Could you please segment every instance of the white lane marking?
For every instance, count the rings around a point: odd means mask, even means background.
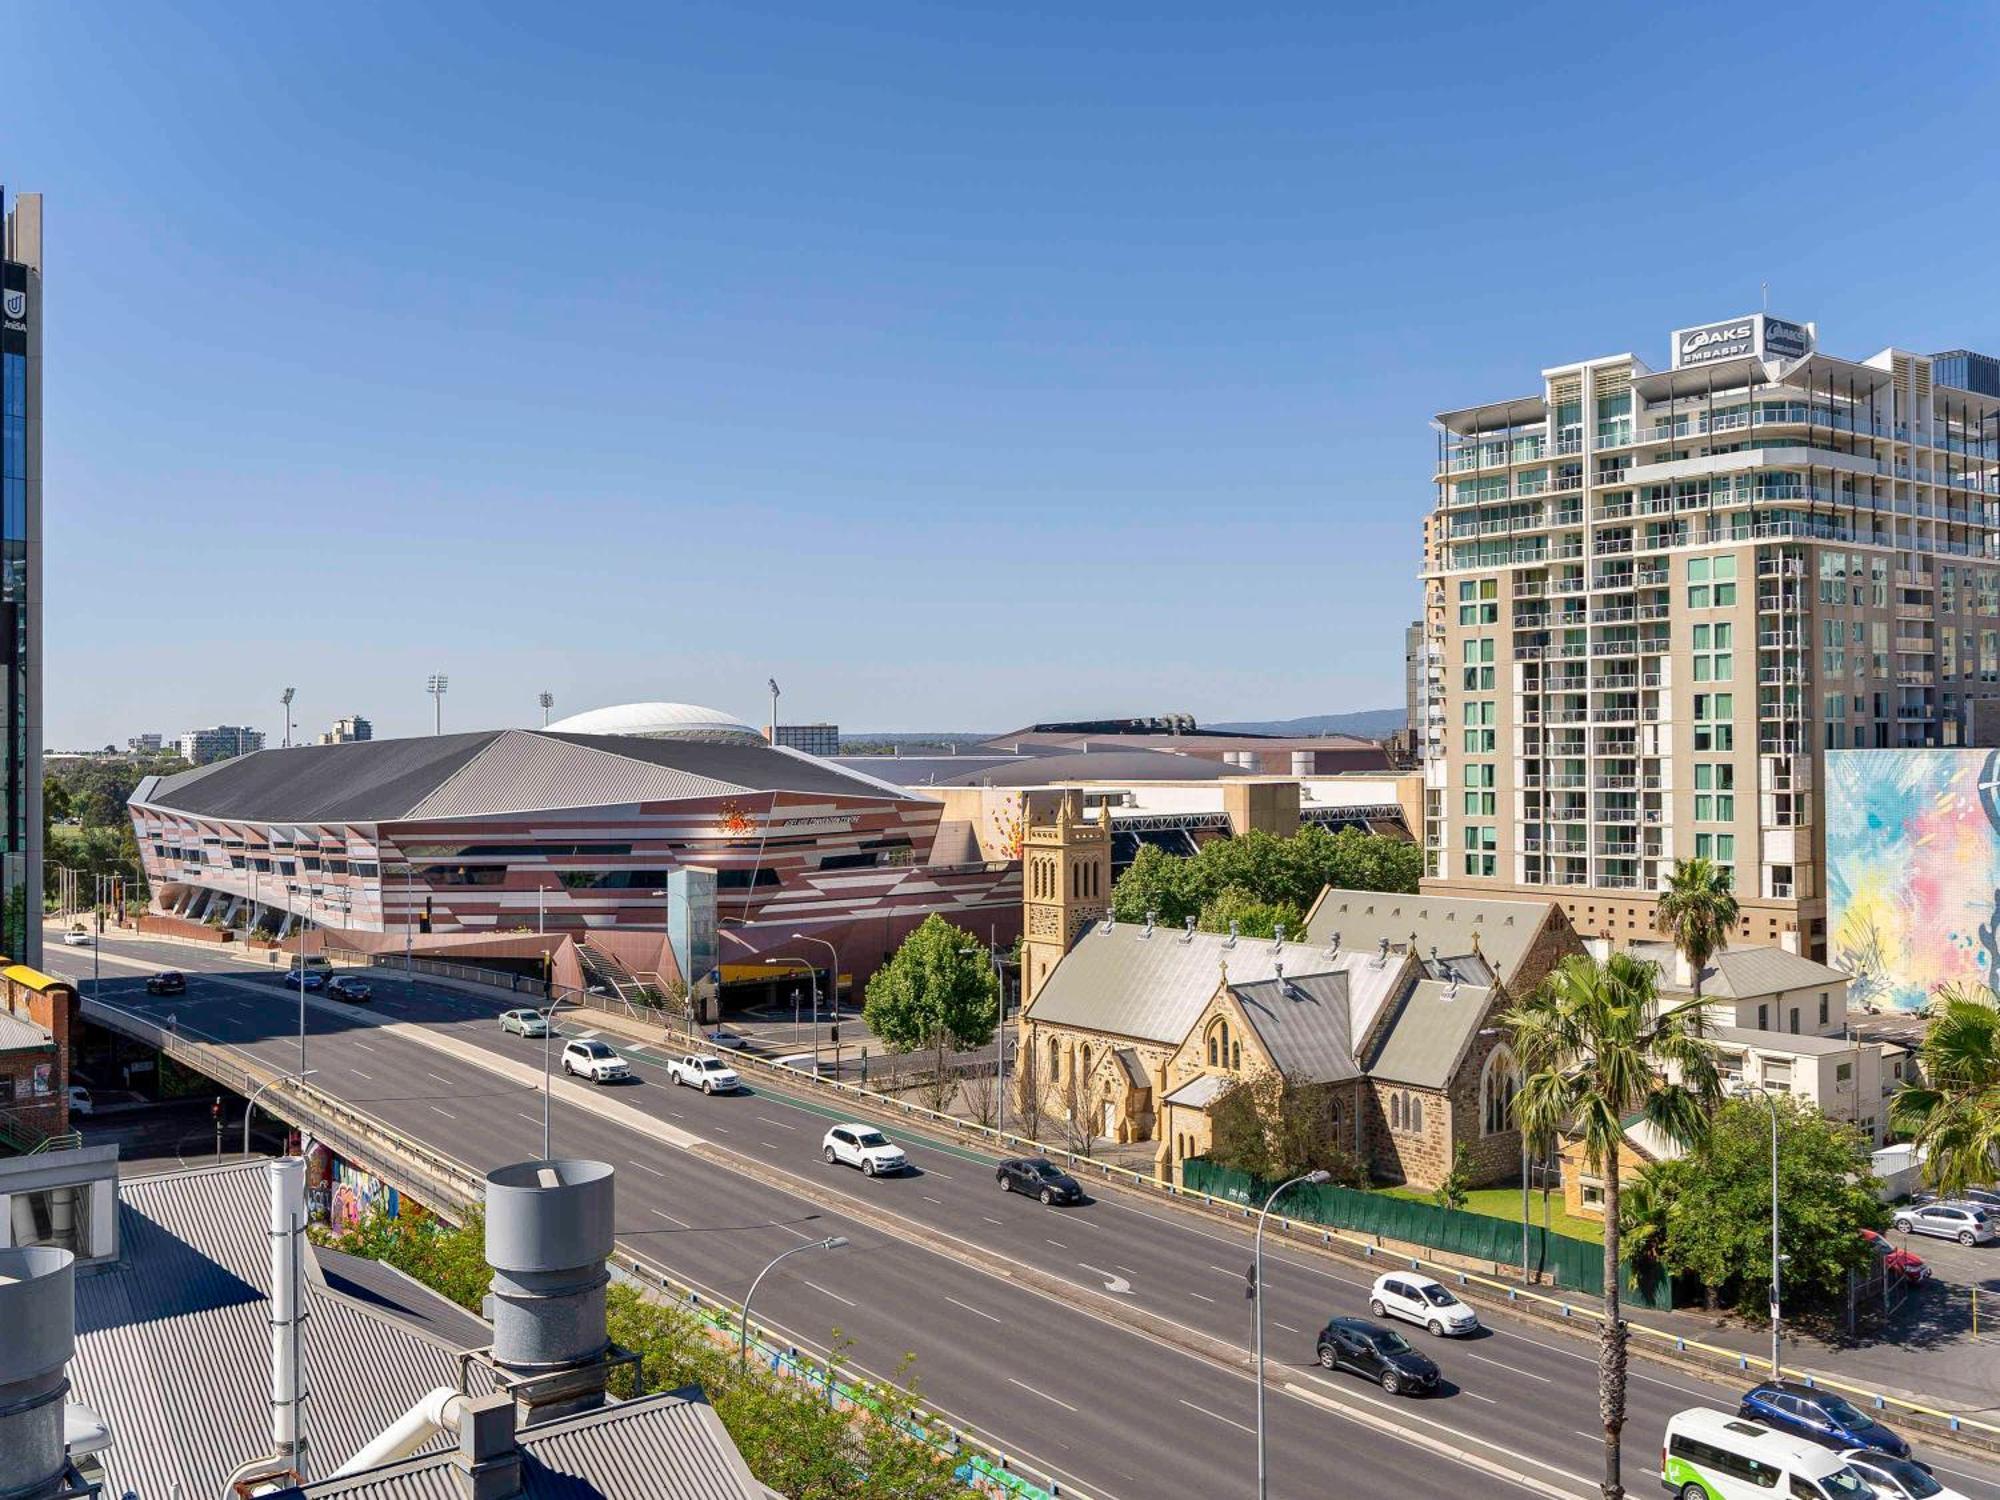
[[[1004,1226],[1003,1221],[987,1216],[982,1215],[983,1220],[990,1224]]]
[[[369,1044],[356,1040],[351,1040],[351,1045],[365,1051],[373,1052],[378,1050]]]
[[[929,1195],[921,1195],[926,1201],[939,1206],[945,1206],[942,1200]]]
[[[718,1126],[712,1128],[718,1133],[726,1134],[729,1133],[726,1127]]]
[[[449,1119],[456,1119],[456,1116],[445,1110],[434,1105],[429,1106],[432,1111],[441,1115]]]
[[[1578,1436],[1588,1442],[1602,1443],[1605,1435],[1601,1432],[1595,1434],[1573,1429],[1573,1435]]]
[[[1045,1237],[1045,1242],[1056,1248],[1063,1249],[1068,1248],[1060,1242]]]
[[[798,1127],[766,1116],[759,1115],[755,1117],[765,1123],[771,1124],[782,1129],[796,1131]]]
[[[759,1140],[759,1144],[768,1149],[774,1151],[779,1150],[774,1143]]]
[[[449,1086],[454,1084],[454,1080],[450,1079],[427,1070],[427,1076],[436,1080]]]
[[[948,1295],[943,1299],[963,1310],[997,1324],[1003,1322],[1001,1318],[973,1307]]]
[[[350,1068],[349,1071],[358,1077],[371,1081],[373,1081],[372,1076],[358,1069],[354,1069]]]
[[[1506,1370],[1512,1375],[1546,1384],[1554,1383],[1548,1378],[1522,1369],[1516,1366],[1468,1351],[1460,1351],[1465,1357]]]
[[[1296,1334],[1302,1332],[1299,1328],[1273,1320],[1274,1326],[1284,1331]]]
[[[773,1226],[806,1241],[812,1241],[822,1237],[809,1234],[783,1223],[778,1223]]]
[[[1062,1400],[1012,1377],[1008,1377],[1009,1383],[1014,1384],[1021,1389],[1059,1406],[1068,1411],[1076,1413],[1078,1408]]]
[[[659,1209],[655,1208],[650,1210],[654,1214],[681,1228],[692,1228],[689,1224]]]
[[[1178,1404],[1194,1410],[1247,1433],[1253,1433],[1255,1429],[1235,1419],[1228,1417],[1209,1408],[1181,1399]]]
[[[664,1178],[666,1174],[647,1164],[633,1159],[630,1164],[659,1178]]]
[[[1078,1262],[1080,1268],[1090,1272],[1104,1280],[1105,1290],[1114,1294],[1131,1295],[1131,1283],[1125,1277],[1112,1274],[1090,1264]]]
[[[517,1117],[527,1121],[532,1124],[539,1125],[543,1123],[542,1119],[537,1116],[533,1116],[517,1111]]]
[[[805,1285],[851,1308],[858,1305],[852,1301],[811,1280],[800,1278]]]
[[[1190,1292],[1189,1295],[1205,1302],[1213,1304],[1216,1299],[1199,1293]]]

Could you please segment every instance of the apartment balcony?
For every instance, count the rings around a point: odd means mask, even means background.
[[[1924,589],[1934,589],[1936,580],[1933,574],[1927,571],[1920,571],[1897,568],[1894,573],[1894,581],[1897,586]]]
[[[1588,618],[1590,623],[1630,623],[1636,618],[1635,608],[1631,606],[1612,606],[1589,610]]]
[[[1798,649],[1803,643],[1803,638],[1800,633],[1792,631],[1765,631],[1758,634],[1757,643],[1760,648],[1769,649]]]
[[[1935,709],[1925,705],[1898,705],[1895,718],[1900,722],[1931,722],[1935,716]]]
[[[1604,521],[1628,518],[1633,514],[1633,502],[1628,499],[1603,503],[1594,513],[1594,519]]]
[[[1668,603],[1648,603],[1637,606],[1635,618],[1642,621],[1650,621],[1669,618],[1672,606]]]
[[[1802,594],[1792,591],[1786,591],[1782,593],[1760,593],[1757,600],[1757,608],[1760,613],[1797,613],[1803,606]]]
[[[1539,598],[1545,596],[1547,589],[1546,579],[1516,579],[1512,592],[1515,598]]]
[[[1607,790],[1628,790],[1637,788],[1638,780],[1637,775],[1600,775],[1594,778],[1595,788]]]
[[[1618,538],[1616,539],[1599,539],[1595,544],[1597,553],[1605,555],[1614,555],[1632,552],[1634,542],[1629,538]]]
[[[1899,635],[1895,638],[1894,648],[1898,653],[1917,654],[1932,654],[1936,648],[1935,640],[1923,637],[1908,637]]]
[[[1603,724],[1634,724],[1639,721],[1640,711],[1637,705],[1611,705],[1598,707],[1592,713],[1592,718],[1597,722]]]
[[[1656,690],[1664,685],[1664,674],[1656,669],[1640,674],[1640,687]]]
[[[1638,687],[1637,675],[1628,673],[1596,676],[1590,679],[1590,689],[1602,691],[1630,690]]]
[[[1664,586],[1670,584],[1670,569],[1662,566],[1652,568],[1639,568],[1634,575],[1634,582],[1641,587]]]
[[[1628,858],[1638,856],[1640,846],[1636,840],[1630,841],[1605,841],[1598,844],[1596,851],[1599,857]]]
[[[1936,612],[1934,604],[1899,601],[1894,605],[1895,617],[1900,620],[1914,620],[1921,621],[1933,618]]]
[[[1930,670],[1912,669],[1899,669],[1896,674],[1896,680],[1899,685],[1928,687],[1934,685],[1936,674]]]
[[[1593,885],[1599,888],[1622,889],[1637,889],[1640,884],[1638,876],[1622,875],[1604,875],[1597,878]]]
[[[1587,591],[1587,580],[1581,576],[1556,579],[1552,585],[1554,592],[1560,594],[1579,594]]]

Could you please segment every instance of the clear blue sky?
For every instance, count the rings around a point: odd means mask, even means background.
[[[1002,728],[1035,716],[1185,710],[1207,719],[1300,715],[1401,703],[1401,627],[1411,616],[1437,409],[1534,389],[1542,365],[1627,348],[1660,365],[1669,329],[1770,304],[1842,353],[2000,345],[1998,12],[1988,7],[1660,6],[991,5],[440,6],[52,5],[6,0],[0,181],[48,197],[47,715],[52,746],[220,721],[275,726],[279,689],[295,683],[306,729],[358,709],[387,734],[428,730],[427,672],[449,671],[448,727],[532,722],[540,688],[567,711],[643,697],[687,698],[759,719],[767,675],[786,686],[785,714],[865,729]]]

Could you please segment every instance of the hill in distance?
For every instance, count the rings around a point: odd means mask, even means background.
[[[1370,739],[1381,739],[1405,727],[1406,714],[1403,708],[1386,708],[1336,714],[1318,715],[1283,720],[1218,722],[1202,725],[1206,728],[1251,734],[1292,737],[1344,734]]]

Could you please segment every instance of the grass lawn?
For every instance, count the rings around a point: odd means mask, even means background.
[[[1469,1190],[1465,1210],[1497,1218],[1516,1225],[1520,1224],[1521,1208],[1520,1187],[1516,1185]],[[1602,1243],[1602,1228],[1600,1220],[1572,1217],[1565,1213],[1561,1194],[1551,1191],[1549,1198],[1549,1229],[1556,1234]],[[1391,1195],[1427,1203],[1434,1201],[1429,1191],[1400,1186],[1380,1189]],[[1537,1190],[1530,1193],[1529,1224],[1539,1226],[1542,1222],[1542,1194]]]

